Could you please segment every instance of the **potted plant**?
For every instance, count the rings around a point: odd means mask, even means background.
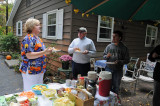
[[[60,59],[62,63],[62,69],[69,69],[69,63],[72,59],[72,57],[68,55],[62,55],[60,58]]]

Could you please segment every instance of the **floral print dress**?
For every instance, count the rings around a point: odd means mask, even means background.
[[[37,52],[44,51],[46,47],[45,46],[43,42],[40,38],[35,36],[31,34],[29,34],[25,36],[21,44],[21,53],[22,61],[20,66],[19,71],[25,74],[27,71],[28,69],[28,74],[34,74],[45,73],[46,69],[46,55],[44,55],[35,59],[29,59],[26,57],[26,53],[33,52]]]

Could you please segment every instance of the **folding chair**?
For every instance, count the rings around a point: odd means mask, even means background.
[[[140,67],[138,70],[139,77],[138,78],[138,84],[140,80],[148,83],[153,83],[154,81],[153,77],[153,73],[156,62],[152,62],[148,60],[149,53],[148,55],[147,53],[147,57],[146,62],[142,61],[141,60]],[[148,98],[149,94],[153,92],[153,90],[151,90],[147,95]]]
[[[131,84],[134,85],[134,94],[136,90],[137,78],[137,64],[139,60],[139,58],[133,57],[132,58],[131,56],[130,61],[127,65],[127,69],[126,69],[124,74],[123,75],[121,82],[121,89],[124,84],[125,87],[126,84],[131,85]],[[131,89],[130,87],[129,90]]]

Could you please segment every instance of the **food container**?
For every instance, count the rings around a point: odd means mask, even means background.
[[[75,102],[70,99],[71,98],[66,97],[62,97],[57,99],[53,102],[53,106],[75,106]]]
[[[34,93],[38,95],[41,95],[41,91],[47,89],[48,87],[48,85],[44,84],[35,84],[37,85],[33,85],[31,88]]]
[[[30,104],[29,106],[38,106],[38,97],[36,95],[34,98],[30,98],[29,100]]]
[[[66,86],[71,86],[71,80],[70,79],[66,79]]]
[[[18,97],[18,95],[16,93],[15,95],[11,94],[9,95],[5,95],[5,100],[8,106],[9,105],[10,105],[11,102],[17,103],[16,97]]]
[[[47,90],[43,90],[41,91],[42,95],[43,95],[48,98],[54,98],[52,99],[56,98],[56,92],[58,92],[54,89],[45,89]]]
[[[29,101],[27,97],[19,96],[21,97],[17,97],[16,99],[18,103],[19,106],[29,106],[30,102],[29,104]]]
[[[5,99],[5,97],[4,96],[0,96],[0,106],[6,106],[7,105]]]
[[[77,92],[77,94],[73,94],[72,92],[69,93],[69,97],[71,100],[75,100],[75,105],[78,106],[94,106],[94,97],[92,96],[91,98],[84,90],[76,88],[75,89]],[[85,98],[79,97],[81,96],[83,96],[81,95],[85,96]],[[82,94],[82,93],[83,93],[84,94]]]

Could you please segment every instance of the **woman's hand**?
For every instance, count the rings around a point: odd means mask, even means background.
[[[51,54],[52,53],[52,49],[53,48],[49,47],[44,50],[45,54]]]

